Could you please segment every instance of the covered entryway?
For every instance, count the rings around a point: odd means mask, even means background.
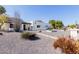
[[[22,31],[30,30],[31,28],[31,24],[29,23],[22,23],[21,28]]]
[[[9,31],[14,31],[14,26],[11,22],[9,25]]]
[[[26,26],[27,25],[23,24],[23,30],[26,30]]]

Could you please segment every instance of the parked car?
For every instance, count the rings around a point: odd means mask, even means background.
[[[57,32],[59,30],[57,29],[53,29],[52,32]]]
[[[61,32],[65,30],[59,29],[53,29],[52,32]]]

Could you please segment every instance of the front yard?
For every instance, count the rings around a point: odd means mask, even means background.
[[[53,45],[54,39],[53,39],[46,37],[45,37],[41,35],[36,35],[41,39],[37,40],[33,40],[35,41],[29,40],[25,40],[21,38],[21,33],[14,32],[6,33],[8,32],[3,32],[3,36],[0,36],[0,54],[8,54],[6,53],[11,54],[22,54],[20,53],[26,54],[30,54],[28,53],[33,54],[37,54],[42,53],[43,54],[50,53],[48,54],[53,53],[59,53],[57,52],[56,52],[54,48],[52,47]]]

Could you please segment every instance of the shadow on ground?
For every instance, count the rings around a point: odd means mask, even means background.
[[[30,37],[29,40],[33,41],[41,39],[40,38],[36,36],[34,37]]]

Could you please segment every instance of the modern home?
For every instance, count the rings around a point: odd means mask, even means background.
[[[49,24],[44,22],[41,20],[36,20],[32,22],[31,27],[32,30],[46,30],[50,28],[50,25]]]
[[[15,20],[17,19],[13,17],[9,17],[7,22],[5,22],[1,28],[1,30],[8,31],[15,31],[15,24],[17,20]],[[24,31],[32,29],[31,28],[31,23],[24,22],[23,20],[19,19],[18,18],[19,22],[19,24],[17,21],[17,25],[20,24],[19,27],[20,25],[20,29],[18,30]]]

